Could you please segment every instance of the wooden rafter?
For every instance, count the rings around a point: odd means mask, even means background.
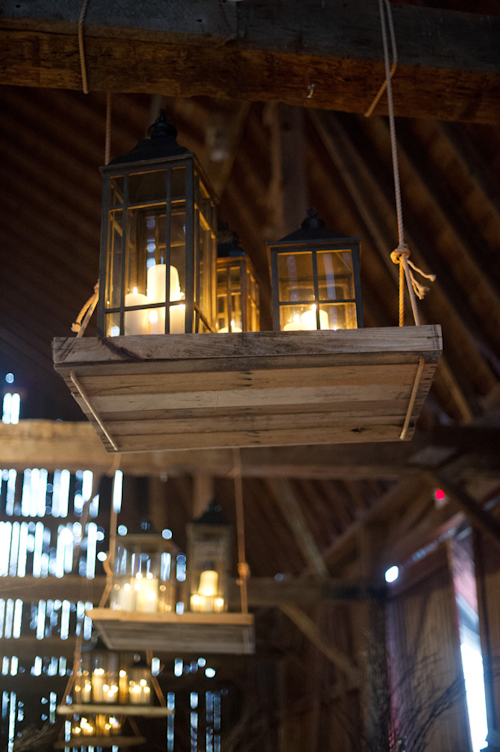
[[[298,1],[280,4],[259,0],[238,4],[191,3],[188,12],[182,0],[166,3],[152,0],[145,15],[138,14],[133,2],[125,2],[111,12],[107,5],[92,4],[87,13],[85,29],[86,60],[90,90],[164,92],[170,95],[194,96],[199,94],[253,100],[273,100],[328,109],[366,112],[384,76],[380,29],[377,4],[332,2],[313,7]],[[394,23],[400,51],[398,74],[393,83],[397,114],[491,122],[499,118],[498,86],[500,19],[393,3]],[[82,88],[75,28],[81,7],[77,0],[20,5],[11,0],[4,7],[1,40],[4,60],[0,82],[26,85],[62,88]],[[142,61],[140,66],[129,65],[133,58]]]

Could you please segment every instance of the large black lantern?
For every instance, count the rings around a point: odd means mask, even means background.
[[[101,168],[103,179],[103,200],[98,327],[99,336],[203,332],[214,331],[215,311],[216,218],[214,196],[194,154],[177,144],[175,127],[167,122],[163,110],[157,122],[149,128],[149,138],[140,141],[132,151]]]
[[[273,322],[275,331],[328,330],[352,329],[363,326],[361,299],[360,274],[360,239],[346,237],[327,228],[322,220],[317,219],[317,210],[310,208],[301,228],[275,243],[269,243],[271,263],[271,277],[273,297]]]
[[[216,289],[217,331],[221,333],[259,331],[260,327],[260,317],[259,290],[254,267],[249,257],[240,246],[237,235],[229,230],[227,224],[222,224],[219,229],[217,247],[217,284]]]

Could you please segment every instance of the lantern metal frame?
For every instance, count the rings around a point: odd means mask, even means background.
[[[158,121],[149,129],[150,138],[139,142],[132,151],[100,168],[103,178],[103,190],[100,265],[100,290],[97,319],[98,337],[109,336],[112,326],[116,327],[120,335],[127,334],[126,316],[135,312],[165,312],[165,334],[170,333],[173,306],[185,305],[183,333],[214,332],[215,310],[216,218],[215,213],[216,196],[194,153],[176,143],[176,128],[167,122],[163,110]],[[165,232],[161,242],[165,249],[165,300],[160,302],[150,301],[126,306],[127,275],[133,250],[129,247],[133,212],[149,208],[153,211],[160,208],[165,217]],[[185,282],[184,297],[171,301],[171,252],[172,246],[171,221],[177,209],[182,209],[185,220],[184,260]],[[164,192],[161,196],[131,200],[130,179],[137,175],[152,176],[156,171],[165,173]],[[177,168],[184,169],[184,192],[174,196],[173,173]],[[113,288],[114,256],[122,261]],[[146,285],[147,251],[143,249],[143,278],[142,286]],[[205,259],[200,259],[201,233],[205,233]],[[119,177],[123,183],[121,196],[116,199],[116,186]],[[115,251],[114,245],[116,237],[120,237],[120,248]],[[117,225],[116,216],[121,216],[121,225]],[[205,202],[203,213],[201,206]]]
[[[159,532],[155,531],[150,522],[146,520],[141,523],[141,531],[113,537],[114,560],[112,573],[108,577],[108,589],[110,593],[110,606],[113,610],[122,611],[159,613],[175,610],[176,596],[176,583],[174,575],[175,565],[175,557],[178,552],[178,548],[173,541],[164,538]],[[155,581],[156,594],[149,587],[149,594],[156,603],[156,608],[137,608],[138,594],[142,585],[147,585],[149,580]],[[141,557],[148,557],[157,571],[145,573],[141,572],[142,566]],[[168,554],[170,558],[168,577],[163,578],[161,558],[163,554]],[[134,591],[129,598],[122,597],[119,603],[121,587],[126,588],[127,584]],[[127,570],[121,573],[116,570],[121,567]],[[126,608],[128,600],[131,608]],[[153,561],[155,557],[159,557],[157,561]]]
[[[189,523],[187,527],[187,581],[188,593],[186,606],[188,611],[195,613],[221,613],[228,610],[228,587],[232,538],[233,538],[231,527],[223,516],[219,507],[212,501],[205,512],[197,519]]]
[[[256,271],[251,259],[239,244],[237,235],[229,230],[227,224],[221,224],[218,234],[216,272],[216,324],[218,332],[229,333],[260,331],[260,311],[259,288]],[[240,299],[241,328],[237,327],[233,328],[234,317],[233,306],[233,297],[237,293]],[[237,270],[239,275],[239,283],[233,285],[231,270]],[[220,311],[220,300],[224,300],[224,312]],[[222,328],[220,325],[222,318],[224,322]]]
[[[363,322],[360,273],[360,238],[346,237],[326,227],[317,217],[316,209],[309,209],[307,217],[300,229],[275,242],[267,244],[270,253],[273,308],[273,331],[283,331],[281,320],[281,311],[286,307],[307,307],[315,312],[316,327],[299,327],[303,329],[322,330],[320,318],[320,314],[325,307],[355,305],[356,327],[347,328],[363,328]],[[349,252],[352,260],[352,280],[354,288],[354,298],[321,298],[319,292],[319,279],[317,254],[330,251],[334,253]],[[280,299],[280,278],[278,264],[279,256],[287,254],[291,255],[303,253],[311,254],[312,270],[312,283],[313,297],[306,299],[293,301]]]

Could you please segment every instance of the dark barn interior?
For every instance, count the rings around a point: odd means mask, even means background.
[[[255,655],[181,654],[170,644],[158,652],[161,689],[176,712],[167,720],[137,719],[145,749],[203,752],[397,752],[471,752],[500,750],[500,384],[500,5],[494,0],[391,3],[399,61],[392,81],[405,234],[414,264],[437,277],[418,306],[422,324],[441,324],[444,348],[411,441],[304,444],[291,418],[292,446],[264,446],[250,437],[242,446],[108,453],[52,363],[51,340],[72,335],[71,326],[100,276],[101,176],[108,134],[111,159],[131,150],[163,108],[178,130],[178,142],[196,154],[218,197],[217,218],[235,232],[257,270],[262,331],[273,330],[268,246],[299,227],[308,207],[315,207],[328,226],[362,241],[361,282],[365,329],[398,326],[398,267],[390,259],[398,239],[387,95],[365,116],[385,76],[378,5],[357,0],[152,2],[149,7],[90,3],[81,29],[89,93],[83,93],[78,40],[79,3],[27,3],[4,0],[0,30],[0,139],[2,146],[0,360],[4,421],[0,426],[0,547],[1,749],[53,749],[33,734],[47,720],[62,724],[54,709],[64,695],[79,634],[90,637],[83,604],[99,605],[107,577],[100,554],[109,550],[117,473],[123,473],[121,524],[133,529],[148,515],[158,530],[169,529],[182,557],[187,547],[185,527],[214,496],[228,521],[236,526],[238,478],[242,480],[249,607],[255,618]],[[483,656],[488,739],[478,746],[467,713],[464,643]],[[83,471],[92,471],[92,496],[99,493],[99,506],[84,519],[97,530],[92,568],[88,527],[82,526]],[[78,523],[82,533],[71,564],[57,570],[60,532]],[[20,422],[6,419],[5,394],[21,394]],[[45,536],[46,571],[35,570],[37,529]],[[234,545],[230,602],[237,608],[237,557]],[[67,481],[69,503],[64,513],[56,494]],[[44,504],[36,506],[34,478],[45,489]],[[390,567],[399,566],[399,578],[389,585],[383,575]],[[83,337],[97,337],[95,314]],[[414,325],[407,295],[403,323]],[[17,556],[24,534],[26,559]]]

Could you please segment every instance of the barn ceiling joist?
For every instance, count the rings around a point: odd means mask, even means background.
[[[269,2],[262,0],[241,3],[173,0],[167,3],[152,0],[145,15],[137,12],[137,5],[130,0],[115,6],[90,2],[84,24],[85,56],[90,90],[98,91],[162,93],[168,96],[208,96],[253,101],[277,101],[300,106],[360,113],[367,111],[385,77],[378,5],[361,0],[317,2]],[[396,115],[491,123],[500,117],[500,17],[392,3],[392,9],[399,56],[398,70],[393,83]],[[81,7],[80,0],[28,3],[5,0],[0,37],[2,52],[0,83],[78,90],[82,88],[77,30]],[[375,112],[385,112],[385,101],[380,102]]]

